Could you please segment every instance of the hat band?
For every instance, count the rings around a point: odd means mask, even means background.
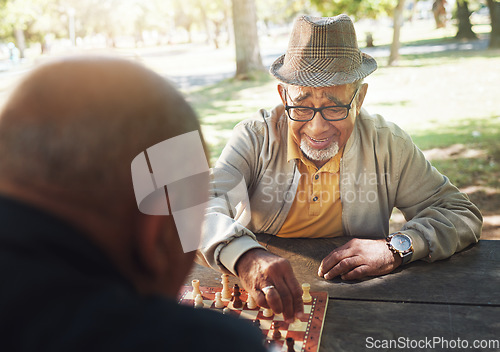
[[[329,57],[344,57],[356,55],[359,55],[360,51],[358,48],[352,47],[322,47],[300,46],[288,47],[287,54],[308,57],[316,57],[320,58]]]
[[[350,70],[359,68],[361,65],[361,61],[355,60],[351,57],[331,58],[326,59],[310,58],[303,58],[294,56],[282,68],[286,70],[317,72],[349,72]]]

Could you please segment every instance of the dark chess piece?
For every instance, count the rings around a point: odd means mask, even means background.
[[[295,352],[294,345],[294,339],[290,337],[288,337],[286,338],[287,352]]]
[[[233,307],[236,308],[241,308],[243,307],[243,303],[241,299],[240,298],[241,293],[238,284],[235,284],[233,288],[233,298],[232,296],[233,303]]]
[[[281,337],[282,336],[280,330],[279,331],[280,323],[277,321],[276,321],[272,323],[272,327],[271,328],[273,331],[272,338],[275,340],[279,340]]]

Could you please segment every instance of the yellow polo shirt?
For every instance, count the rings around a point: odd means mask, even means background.
[[[288,161],[298,159],[298,170],[302,175],[300,179],[295,198],[285,221],[282,227],[276,235],[280,237],[307,237],[311,238],[328,237],[335,237],[343,235],[342,224],[342,207],[340,199],[340,181],[339,177],[340,163],[343,154],[344,148],[341,149],[338,154],[331,159],[318,170],[314,163],[305,157],[299,147],[293,140],[290,131],[288,134]]]

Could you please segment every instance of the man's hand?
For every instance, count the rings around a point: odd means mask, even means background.
[[[331,279],[340,275],[343,280],[350,280],[359,279],[368,276],[377,276],[386,274],[391,272],[402,263],[402,258],[398,255],[393,253],[388,247],[385,239],[376,240],[364,239],[353,239],[344,245],[332,251],[328,256],[323,259],[318,271],[318,275],[327,279]]]
[[[272,309],[276,313],[283,313],[284,317],[287,322],[293,322],[294,317],[300,317],[303,313],[302,290],[294,274],[290,263],[285,259],[268,252],[262,249],[252,249],[241,256],[236,265],[237,272],[243,286],[254,298],[259,306]],[[262,289],[269,286],[273,286],[264,293]]]

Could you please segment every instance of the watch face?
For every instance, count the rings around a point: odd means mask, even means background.
[[[411,247],[411,239],[407,236],[399,234],[397,234],[392,237],[391,241],[392,247],[398,251],[403,252],[409,250]]]

